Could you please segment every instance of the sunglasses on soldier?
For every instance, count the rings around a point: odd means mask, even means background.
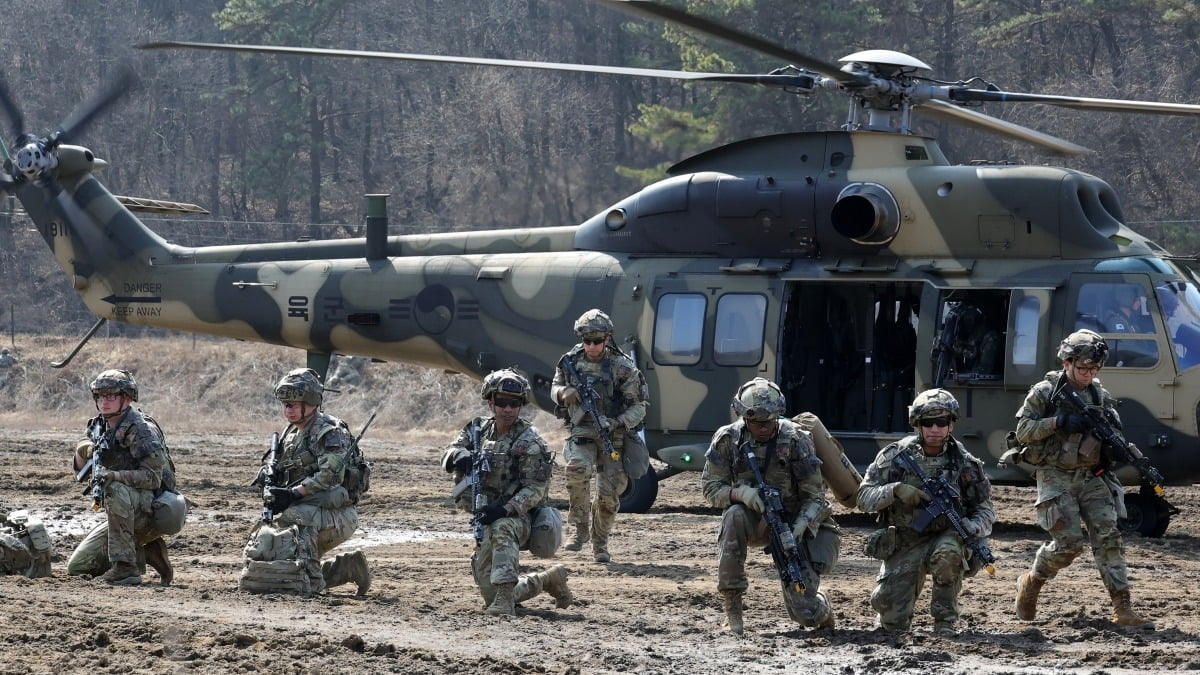
[[[919,426],[924,428],[937,427],[948,427],[951,422],[950,417],[938,417],[918,420]]]
[[[587,345],[598,345],[603,344],[607,339],[602,337],[600,338],[582,338],[582,342]]]
[[[521,399],[508,397],[495,396],[492,400],[494,406],[498,408],[512,408],[517,409],[521,408],[523,404]]]

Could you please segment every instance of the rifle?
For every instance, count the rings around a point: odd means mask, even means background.
[[[930,503],[915,515],[912,525],[917,532],[923,532],[939,515],[944,515],[963,541],[983,563],[988,574],[995,574],[995,557],[983,538],[978,538],[967,533],[963,526],[961,517],[954,506],[954,500],[960,496],[959,490],[942,476],[931,478],[908,452],[902,452],[894,457],[900,468],[915,475],[921,480],[923,488],[930,498]]]
[[[479,513],[487,507],[487,496],[481,491],[485,475],[491,471],[490,458],[482,450],[480,446],[480,425],[477,417],[468,428],[468,433],[472,456],[472,468],[470,473],[456,485],[451,494],[452,498],[456,502],[465,490],[469,488],[471,492],[471,510],[473,514],[472,523],[474,537],[477,549],[482,543],[485,527],[480,521]]]
[[[1136,468],[1144,485],[1152,489],[1157,496],[1161,497],[1165,494],[1164,477],[1149,461],[1147,457],[1133,444],[1129,443],[1114,429],[1115,421],[1107,409],[1102,412],[1095,407],[1088,406],[1077,392],[1065,386],[1054,396],[1054,401],[1059,404],[1066,404],[1083,415],[1089,432],[1098,440],[1107,451],[1108,459],[1117,463],[1128,463]],[[1096,470],[1095,475],[1099,476],[1107,470],[1103,464]]]
[[[268,524],[272,523],[275,514],[270,490],[275,487],[275,478],[278,465],[280,450],[280,435],[277,431],[272,434],[265,464],[252,484],[262,487],[263,506],[261,522]]]
[[[768,524],[770,532],[770,542],[768,549],[772,556],[774,564],[782,581],[797,593],[802,594],[806,589],[804,581],[809,571],[809,562],[794,537],[791,527],[785,520],[780,490],[766,483],[750,442],[742,442],[741,450],[758,484],[758,489],[764,504],[763,516]]]
[[[88,477],[88,484],[81,494],[90,494],[93,499],[92,510],[99,510],[103,507],[104,491],[108,476],[108,469],[104,465],[105,455],[110,448],[110,443],[105,424],[102,417],[98,416],[92,420],[87,429],[86,436],[92,442],[93,448],[91,456],[88,461],[77,474],[75,482],[82,482]]]
[[[600,413],[597,403],[600,397],[595,385],[595,378],[590,376],[586,378],[580,373],[568,355],[564,355],[560,361],[560,365],[575,383],[580,395],[580,408],[583,412],[591,415],[596,426],[601,441],[612,460],[616,461],[621,459],[620,453],[615,449],[610,436],[611,426],[606,422],[607,418]]]
[[[940,387],[948,376],[957,350],[955,344],[957,336],[960,313],[957,305],[947,316],[938,343],[934,346],[932,354],[935,364],[933,375],[933,387]]]

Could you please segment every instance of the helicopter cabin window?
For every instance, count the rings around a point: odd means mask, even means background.
[[[713,349],[714,360],[718,365],[729,366],[757,365],[762,360],[764,331],[767,303],[766,297],[760,294],[728,293],[718,299]]]
[[[1194,283],[1178,281],[1162,282],[1154,290],[1161,309],[1163,318],[1181,371],[1200,365],[1200,291]]]
[[[1038,327],[1041,309],[1040,298],[1033,296],[1024,296],[1017,303],[1015,319],[1015,335],[1013,339],[1013,364],[1019,366],[1031,366],[1037,364],[1037,345]]]
[[[667,365],[694,365],[700,361],[702,346],[702,338],[706,308],[706,297],[699,293],[669,293],[661,296],[657,304],[652,355],[656,363]]]
[[[941,310],[941,330],[933,351],[934,361],[934,385],[941,386],[951,381],[960,384],[999,384],[1003,378],[1009,292],[1004,290],[977,290],[973,291],[951,290],[944,294]],[[1034,306],[1029,332],[1035,342],[1038,313],[1037,301],[1034,297]]]
[[[1088,329],[1103,334],[1109,347],[1110,353],[1106,366],[1111,367],[1153,367],[1158,361],[1158,345],[1153,336],[1156,332],[1155,323],[1149,309],[1145,290],[1139,283],[1086,283],[1080,287],[1075,315],[1075,330]],[[1135,335],[1146,336],[1137,338],[1129,337]]]

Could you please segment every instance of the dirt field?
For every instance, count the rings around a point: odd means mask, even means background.
[[[548,595],[527,602],[515,618],[485,616],[468,571],[471,548],[466,517],[451,510],[437,446],[366,439],[364,445],[375,466],[372,489],[361,510],[361,538],[349,544],[366,549],[376,580],[365,599],[346,586],[312,599],[247,595],[236,590],[242,546],[260,510],[254,489],[249,488],[265,434],[228,433],[171,434],[182,486],[198,506],[184,531],[169,542],[177,583],[160,588],[152,571],[141,587],[115,588],[64,575],[66,557],[96,518],[67,473],[70,430],[21,431],[10,428],[0,443],[0,489],[5,507],[27,507],[47,521],[55,541],[54,576],[46,579],[2,578],[3,672],[187,672],[614,673],[618,672],[714,674],[771,672],[856,673],[1129,673],[1200,669],[1200,617],[1195,596],[1200,585],[1200,556],[1194,519],[1200,504],[1200,488],[1174,488],[1169,495],[1184,511],[1161,540],[1127,539],[1136,606],[1159,621],[1157,632],[1124,630],[1108,622],[1108,600],[1086,555],[1047,587],[1037,623],[1019,624],[1011,613],[1015,577],[1028,566],[1043,535],[1031,524],[1030,489],[998,488],[997,505],[1001,523],[992,544],[999,561],[997,574],[968,580],[963,596],[963,633],[951,639],[931,634],[926,590],[911,634],[896,636],[875,632],[867,600],[878,564],[860,553],[869,518],[842,510],[839,519],[845,529],[842,563],[824,582],[836,607],[836,630],[806,631],[787,621],[768,554],[752,556],[745,639],[720,632],[721,610],[715,587],[715,539],[719,513],[702,507],[694,475],[669,478],[650,514],[620,516],[611,546],[615,561],[601,566],[584,553],[561,552],[558,561],[569,566],[578,605],[556,611]],[[565,508],[562,484],[552,486],[554,502]],[[522,560],[531,572],[544,568],[548,561]]]

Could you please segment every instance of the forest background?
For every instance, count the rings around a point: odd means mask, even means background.
[[[95,92],[121,62],[133,63],[141,85],[90,127],[80,141],[110,163],[100,178],[116,194],[200,203],[211,215],[146,221],[174,243],[196,245],[361,236],[366,193],[388,193],[393,234],[576,224],[658,177],[674,162],[718,144],[775,132],[837,128],[845,114],[843,97],[799,97],[773,90],[725,84],[690,85],[653,79],[457,65],[136,50],[135,44],[164,40],[260,43],[705,71],[764,72],[783,65],[757,54],[642,21],[586,0],[196,0],[186,3],[163,0],[46,1],[8,5],[0,34],[6,64],[1,72],[32,132],[48,133]],[[1199,103],[1200,6],[1188,0],[854,0],[846,3],[781,0],[675,0],[680,6],[827,61],[866,48],[896,49],[928,62],[943,81],[980,77],[1011,91]],[[987,113],[1089,146],[1092,154],[1066,159],[957,127],[922,122],[917,131],[937,136],[952,163],[989,160],[1065,165],[1098,175],[1116,187],[1130,225],[1181,255],[1200,252],[1195,214],[1200,119],[1090,112],[1033,105],[988,106]],[[79,335],[93,320],[21,212],[0,220],[0,323],[11,334]],[[108,334],[155,335],[152,329],[115,325]],[[6,144],[16,136],[11,119],[2,121]]]

